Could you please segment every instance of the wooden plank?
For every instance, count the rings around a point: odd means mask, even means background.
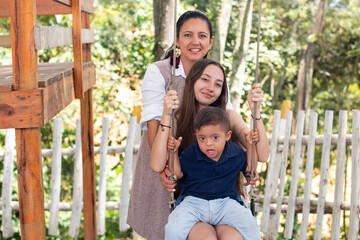
[[[88,13],[93,13],[93,0],[83,0],[81,3],[81,10]],[[53,0],[53,1],[61,3],[68,6],[71,6],[71,1],[69,0]]]
[[[316,225],[315,229],[314,240],[321,240],[322,225],[324,212],[324,208],[326,197],[326,192],[327,188],[328,178],[330,159],[331,139],[333,120],[333,111],[326,110],[325,115],[324,137],[324,141],[321,162],[320,183],[318,199]]]
[[[313,169],[315,150],[315,139],[317,128],[318,115],[316,111],[311,111],[310,116],[309,142],[307,148],[307,154],[306,165],[305,176],[304,197],[304,201],[302,214],[303,214],[300,232],[299,240],[306,240],[306,236],[308,231],[308,226],[310,209],[311,187],[313,175]]]
[[[65,77],[60,81],[58,81],[43,89],[43,96],[44,116],[44,120],[43,125],[49,121],[57,114],[61,111],[67,106],[75,99],[74,92],[73,74]]]
[[[9,17],[10,15],[10,1],[12,0],[0,0],[0,17]]]
[[[0,94],[0,129],[13,128],[20,128],[39,127],[43,126],[43,120],[42,103],[43,105],[42,96],[42,92],[39,88],[35,90],[27,90],[21,91],[5,92]]]
[[[270,147],[270,158],[268,166],[268,172],[266,184],[265,189],[265,194],[264,205],[268,206],[270,203],[270,199],[273,194],[275,194],[276,187],[278,183],[277,182],[279,175],[273,174],[273,171],[277,172],[275,168],[274,170],[275,165],[275,161],[277,148],[277,144],[279,129],[281,111],[277,110],[275,110],[274,115],[274,120],[273,124],[272,137]],[[270,213],[269,208],[265,208],[263,212],[261,224],[261,231],[265,233],[266,233],[268,229],[269,217]]]
[[[358,233],[359,229],[359,212],[358,207],[359,209],[360,179],[360,110],[353,110],[352,131],[352,138],[351,157],[352,161],[351,168],[351,198],[349,228],[349,239],[359,239]]]
[[[104,117],[103,119],[102,130],[102,135],[100,149],[100,177],[99,184],[98,199],[98,203],[97,234],[100,235],[105,235],[106,231],[105,225],[105,221],[106,199],[106,193],[107,187],[106,189],[107,179],[107,149],[108,145],[109,123],[109,118]]]
[[[62,155],[61,157],[62,139],[62,119],[58,118],[53,119],[53,149],[54,149],[52,158],[51,177],[51,199],[50,214],[50,218],[48,234],[54,236],[58,235],[58,229],[59,207],[60,198],[61,184],[61,163]]]
[[[35,42],[35,46],[36,50],[44,49],[62,46],[69,45],[71,45],[73,41],[72,36],[72,30],[71,28],[55,26],[35,26],[34,31]]]
[[[85,64],[84,62],[83,75],[83,88],[86,92],[87,91],[93,87],[96,83],[96,69],[95,65],[91,62],[86,62]]]
[[[276,239],[278,234],[278,227],[276,219],[276,214],[271,214],[267,232],[267,237],[270,239]],[[283,151],[279,151],[278,147],[276,150],[275,162],[274,166],[275,172],[272,172],[277,176],[279,176],[281,168],[282,159]],[[286,119],[282,117],[287,115],[283,113],[283,108],[281,112],[281,117],[279,127],[279,136],[285,136]],[[278,190],[278,195],[282,194]],[[276,207],[281,209],[281,205]],[[279,179],[277,179],[277,182],[279,182]],[[276,195],[276,189],[275,191],[274,195],[275,193]],[[281,178],[280,181],[282,180]]]
[[[129,227],[126,222],[127,217],[128,213],[129,200],[130,178],[132,169],[133,153],[133,149],[135,138],[135,131],[137,123],[136,124],[137,117],[132,116],[130,119],[128,132],[127,139],[123,169],[122,183],[120,196],[120,200],[119,223],[119,227],[120,231],[126,231]]]
[[[296,211],[297,213],[301,213],[303,208],[304,202],[304,198],[302,197],[296,197],[295,206],[296,204]],[[310,213],[316,213],[317,209],[318,202],[319,202],[317,198],[314,198],[310,199]],[[334,201],[325,201],[325,205],[324,212],[326,214],[332,214],[332,210],[334,205]],[[286,212],[288,206],[289,200],[289,196],[284,196],[282,203],[283,207],[282,212]],[[350,209],[350,202],[348,201],[343,201],[341,205],[341,209],[347,211],[351,210]],[[255,201],[257,203],[263,203],[264,201],[264,197],[263,195],[259,195]],[[276,203],[277,201],[277,196],[272,196],[271,199],[270,203]],[[260,211],[263,209],[257,209]],[[267,207],[269,206],[265,206],[265,208]],[[263,204],[260,205],[264,206]],[[270,207],[272,207],[271,204]]]
[[[73,29],[73,43],[74,65],[74,69],[75,91],[75,97],[79,99],[83,98],[84,96],[83,79],[83,60],[82,51],[81,28],[81,15],[80,4],[81,0],[73,0],[72,3],[72,7]]]
[[[41,146],[41,134],[39,128],[31,128],[29,129],[16,129],[17,166],[18,180],[18,187],[20,222],[21,233],[22,239],[38,240],[39,239],[46,239],[45,234],[44,198],[42,169]]]
[[[74,168],[74,172],[73,195],[73,203],[71,209],[71,217],[68,235],[73,238],[77,239],[79,232],[82,212],[83,192],[83,174],[82,162],[81,129],[81,123],[79,119],[76,122],[76,138],[75,143],[76,147],[75,149]]]
[[[11,35],[1,35],[0,38],[0,47],[11,47]]]
[[[0,93],[3,92],[7,92],[12,91],[13,76],[12,75],[12,66],[10,65],[0,65]]]
[[[43,15],[69,14],[71,14],[71,1],[69,0],[36,0],[36,11],[38,16]],[[0,0],[0,17],[9,17],[10,15],[10,1],[12,0]],[[87,1],[82,1],[81,6],[82,11],[90,13],[93,13],[93,0],[85,0]]]
[[[83,44],[94,43],[94,30],[92,29],[88,29],[82,28],[81,31],[82,38],[82,42]]]
[[[108,149],[108,154],[114,154],[126,152],[125,151],[126,146],[109,146]],[[62,155],[74,156],[76,152],[76,149],[72,148],[63,148],[62,151]],[[43,149],[42,152],[42,156],[44,157],[48,157],[52,156],[53,150],[51,149]],[[139,149],[140,144],[136,144],[134,147],[134,154],[137,154]],[[100,152],[100,147],[94,147],[94,154],[99,154]],[[0,151],[0,159],[4,157],[4,151]],[[140,135],[140,130],[139,127],[136,134],[139,135]]]
[[[91,61],[91,44],[87,43],[83,44],[82,43],[82,47],[83,61]],[[85,29],[90,29],[90,14],[86,13],[82,13],[81,16],[81,21],[82,31]],[[82,38],[82,42],[84,43],[83,36]]]
[[[285,137],[284,142],[283,151],[281,160],[280,173],[280,181],[278,193],[278,197],[275,215],[274,225],[275,225],[274,229],[270,232],[273,232],[277,234],[272,234],[277,236],[279,226],[281,211],[281,204],[284,196],[284,192],[286,176],[287,162],[288,158],[289,146],[289,138],[291,133],[292,119],[293,115],[292,111],[287,111],[286,115],[286,119],[284,137]]]
[[[342,200],[343,194],[343,190],[345,175],[345,163],[346,149],[345,140],[347,128],[347,111],[340,110],[339,115],[339,136],[337,148],[336,169],[335,183],[334,202],[333,214],[332,218],[331,237],[332,240],[339,239],[340,235],[340,223],[341,211],[340,207]]]
[[[44,49],[63,46],[69,45],[73,44],[72,32],[71,28],[55,26],[35,26],[34,32],[35,42],[35,46],[36,50]],[[94,43],[94,30],[90,29],[81,29],[81,35],[82,43]],[[3,43],[6,47],[5,36],[4,38]],[[0,37],[0,47],[2,42]],[[11,46],[11,40],[10,43]]]
[[[93,116],[92,93],[92,88],[85,93],[83,100],[81,98],[81,116],[82,144],[83,166],[83,191],[84,211],[83,209],[84,217],[84,239],[97,239],[96,214],[96,201],[95,178],[95,168],[94,153],[93,130]]]
[[[292,238],[293,226],[294,220],[295,206],[295,202],[297,194],[297,190],[299,177],[300,167],[300,161],[302,161],[301,156],[301,146],[302,148],[301,140],[303,133],[304,129],[305,113],[304,111],[300,111],[298,115],[297,132],[296,136],[297,140],[297,144],[295,145],[294,154],[292,165],[291,176],[291,181],[289,197],[289,202],[286,217],[286,219],[284,235],[285,238]]]
[[[14,163],[15,141],[15,129],[7,129],[6,133],[5,142],[5,150],[4,167],[3,172],[2,195],[2,237],[7,238],[13,237],[12,214],[11,200],[12,198],[12,183],[14,167]]]
[[[69,0],[36,0],[36,12],[38,16],[43,15],[69,14],[71,14],[71,1]],[[0,0],[0,17],[9,17],[10,15],[10,4],[11,0]],[[81,4],[81,10],[88,13],[93,13],[93,0],[84,0]]]

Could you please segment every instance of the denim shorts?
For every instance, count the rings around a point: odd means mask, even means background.
[[[197,222],[204,222],[215,226],[218,225],[228,225],[233,227],[239,231],[245,240],[256,240],[260,239],[260,232],[255,217],[252,215],[250,210],[237,202],[237,201],[227,197],[208,201],[197,197],[187,196],[172,212],[169,216],[168,221],[165,227],[165,240],[186,240],[186,239],[192,228]]]

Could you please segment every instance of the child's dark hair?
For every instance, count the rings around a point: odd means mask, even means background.
[[[230,131],[230,125],[229,120],[225,111],[219,108],[210,106],[202,109],[198,112],[194,120],[194,129],[197,130],[204,126],[215,125],[220,125],[225,132],[226,132]]]

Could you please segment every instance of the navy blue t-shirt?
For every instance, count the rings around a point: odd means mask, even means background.
[[[245,171],[247,167],[246,152],[234,143],[228,141],[226,144],[221,156],[217,162],[208,158],[203,152],[202,153],[197,143],[186,148],[182,153],[180,157],[180,163],[183,176],[180,180],[179,184],[181,191],[181,195],[198,197],[207,200],[213,200],[213,199],[229,197],[233,199],[236,199],[238,195],[236,191],[236,184],[239,172],[241,171]]]

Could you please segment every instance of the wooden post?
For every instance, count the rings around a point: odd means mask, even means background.
[[[292,238],[293,227],[295,210],[295,203],[296,199],[299,176],[300,161],[302,160],[300,156],[301,152],[302,144],[302,138],[304,129],[305,115],[305,111],[300,111],[297,118],[298,119],[297,126],[296,142],[295,146],[293,162],[292,161],[291,180],[288,208],[287,210],[285,227],[284,236],[286,238]]]
[[[313,175],[314,160],[315,150],[315,140],[317,128],[318,115],[316,111],[311,111],[310,116],[310,121],[309,140],[307,149],[308,153],[307,154],[305,179],[304,194],[304,198],[303,209],[302,214],[303,214],[300,232],[299,240],[306,240],[308,230],[308,226],[310,209],[311,187]]]
[[[76,138],[75,143],[76,147],[75,151],[74,168],[74,173],[73,196],[73,203],[71,212],[72,212],[69,229],[68,235],[73,238],[77,239],[79,231],[81,219],[82,210],[83,194],[83,170],[82,163],[81,140],[81,123],[79,119],[76,122]]]
[[[21,235],[23,239],[45,239],[44,195],[43,190],[43,185],[40,128],[30,128],[28,129],[16,129],[17,162],[18,180],[19,204],[21,231]],[[13,84],[14,90],[30,90],[38,87],[37,60],[37,53],[35,49],[34,38],[34,27],[36,23],[36,0],[13,0],[11,3],[11,25],[13,80]]]
[[[109,123],[109,118],[104,117],[103,119],[102,130],[102,138],[100,148],[100,178],[99,182],[98,201],[98,216],[97,227],[98,227],[97,231],[98,235],[105,235],[106,231],[105,220],[106,222],[106,215],[105,217],[106,209],[106,193],[107,187],[106,189],[107,179],[107,155],[108,145]]]
[[[81,124],[82,144],[83,166],[83,199],[84,203],[83,207],[84,215],[84,239],[97,239],[96,212],[96,200],[95,177],[94,145],[93,138],[93,109],[92,88],[91,88],[83,94],[83,98],[81,98]],[[81,70],[82,68],[82,61],[91,61],[91,50],[89,46],[87,49],[86,47],[83,55],[81,52]],[[83,17],[81,17],[83,20],[80,26],[88,28],[90,27],[90,18],[88,13],[82,13]],[[79,0],[73,0],[72,4],[76,3],[80,6]],[[76,83],[83,81],[82,77]],[[80,44],[80,49],[82,53],[82,47]],[[76,61],[73,66],[76,67]],[[75,48],[73,53],[75,54]],[[75,55],[74,59],[75,62]]]
[[[74,65],[74,69],[75,91],[75,97],[79,99],[83,98],[84,96],[83,83],[83,60],[82,51],[81,28],[82,25],[81,20],[81,0],[73,0],[72,2],[72,6],[73,28],[73,43]]]
[[[93,130],[93,116],[92,93],[92,88],[86,92],[83,99],[81,99],[81,124],[82,144],[83,166],[83,196],[84,206],[83,210],[84,214],[84,239],[97,239],[96,214],[96,201],[95,178],[95,170],[94,153]]]
[[[4,166],[3,173],[2,196],[2,224],[3,232],[2,234],[4,238],[8,238],[13,237],[12,213],[11,201],[12,199],[12,183],[14,167],[15,135],[15,129],[7,129],[6,133],[5,142],[5,147]]]
[[[327,110],[326,109],[325,114],[324,137],[323,148],[321,160],[320,184],[319,191],[317,207],[317,212],[316,225],[314,237],[314,240],[320,240],[321,236],[323,220],[325,204],[327,187],[328,180],[329,174],[330,154],[331,150],[331,140],[333,121],[333,111]]]
[[[62,158],[61,152],[62,144],[62,118],[54,118],[53,121],[53,153],[52,157],[51,180],[51,198],[50,213],[50,217],[48,233],[50,235],[54,235],[54,236],[58,235],[58,227],[59,211],[59,207],[61,187],[61,166],[62,166],[61,162]]]

